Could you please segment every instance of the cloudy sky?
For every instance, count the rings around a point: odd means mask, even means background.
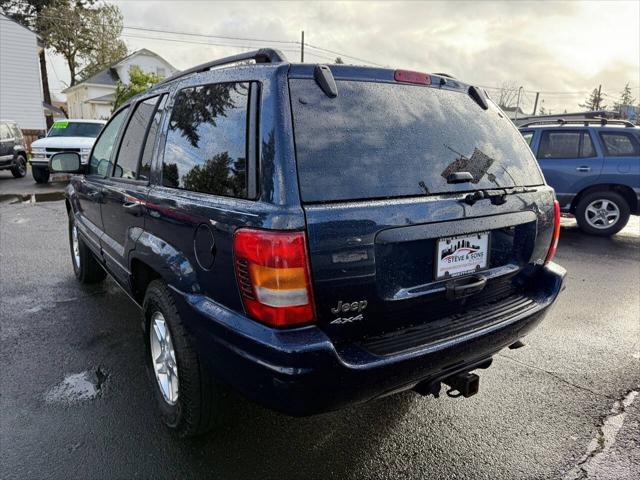
[[[123,37],[130,49],[148,48],[164,57],[177,68],[182,69],[215,58],[262,46],[281,48],[289,58],[296,61],[300,60],[300,31],[305,30],[305,62],[329,62],[340,55],[346,63],[366,63],[431,72],[446,72],[473,84],[496,88],[506,83],[524,87],[523,106],[526,112],[532,109],[535,92],[540,91],[544,107],[555,111],[575,111],[591,90],[602,83],[608,104],[613,103],[626,83],[630,84],[636,99],[640,94],[640,1],[503,2],[309,2],[116,1],[124,16],[125,29]],[[64,88],[69,76],[64,61],[50,53],[52,87],[55,93]],[[162,33],[134,28],[158,30]]]

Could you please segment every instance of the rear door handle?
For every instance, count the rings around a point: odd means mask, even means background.
[[[579,172],[589,172],[591,171],[591,167],[587,166],[580,166],[575,169]]]
[[[143,215],[144,211],[144,207],[141,203],[135,202],[126,202],[122,204],[122,205],[126,213],[130,214],[134,216],[139,216]]]

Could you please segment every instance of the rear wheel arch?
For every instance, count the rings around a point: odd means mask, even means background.
[[[142,306],[147,288],[151,282],[157,279],[162,279],[162,277],[158,271],[142,260],[138,258],[133,258],[131,262],[131,282],[132,294],[135,300]]]
[[[134,261],[140,262],[150,269],[167,284],[183,292],[196,293],[201,292],[195,268],[184,253],[149,231],[144,231],[138,237],[129,255],[129,265],[132,277],[132,289],[135,284]],[[144,295],[143,289],[140,294]]]
[[[635,193],[629,186],[618,184],[600,184],[585,188],[575,196],[571,203],[570,212],[575,215],[576,209],[581,200],[585,196],[594,192],[603,191],[613,191],[621,195],[625,200],[632,213],[638,213],[640,209]]]

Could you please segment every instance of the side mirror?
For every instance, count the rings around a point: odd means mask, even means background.
[[[80,173],[82,168],[81,163],[81,159],[79,154],[75,152],[60,152],[51,156],[49,162],[49,170],[53,173]]]

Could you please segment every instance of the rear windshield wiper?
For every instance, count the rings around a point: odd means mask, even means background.
[[[507,195],[534,192],[538,190],[534,188],[517,187],[513,188],[499,189],[491,190],[485,189],[476,191],[465,196],[461,201],[469,205],[474,205],[478,200],[489,199],[493,205],[501,205],[505,203]]]
[[[475,179],[470,172],[466,171],[459,171],[457,172],[453,172],[448,174],[446,179],[448,184],[464,183],[471,182]]]

